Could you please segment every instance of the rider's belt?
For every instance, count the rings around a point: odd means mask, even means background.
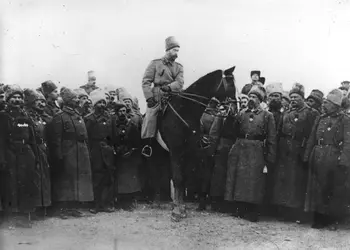
[[[170,84],[168,83],[154,83],[154,87],[168,86]]]
[[[66,132],[62,134],[62,140],[67,140],[80,142],[84,142],[86,139],[84,135],[78,135],[74,132]]]
[[[257,135],[241,134],[237,136],[239,137],[238,138],[242,139],[251,140],[263,141],[267,138],[263,135]]]

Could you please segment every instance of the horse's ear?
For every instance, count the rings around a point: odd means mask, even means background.
[[[225,76],[230,75],[232,75],[234,70],[235,70],[235,66],[234,66],[230,68],[225,70],[224,73]]]

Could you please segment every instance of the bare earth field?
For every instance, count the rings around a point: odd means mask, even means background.
[[[161,209],[153,209],[146,205],[139,204],[134,212],[120,211],[110,214],[101,213],[93,216],[87,212],[85,218],[63,220],[56,218],[49,218],[45,220],[35,222],[31,229],[13,227],[7,222],[2,224],[0,231],[0,250],[114,250],[140,250],[179,249],[183,250],[192,249],[208,250],[213,249],[224,250],[235,249],[350,249],[350,232],[348,226],[341,226],[337,231],[319,230],[311,229],[309,225],[298,225],[294,223],[284,223],[271,220],[263,220],[257,223],[252,223],[223,214],[208,212],[203,213],[195,211],[195,205],[189,205],[188,218],[178,223],[170,222],[170,208],[167,204]]]

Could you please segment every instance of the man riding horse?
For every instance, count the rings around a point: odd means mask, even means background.
[[[146,70],[142,82],[143,92],[147,102],[147,107],[145,117],[143,121],[141,135],[142,139],[148,139],[148,144],[144,148],[142,153],[146,156],[150,156],[153,152],[151,147],[154,141],[157,131],[157,117],[160,110],[162,110],[162,97],[172,91],[177,92],[182,90],[184,82],[183,73],[183,66],[175,61],[180,48],[179,44],[174,37],[170,36],[165,40],[166,54],[162,58],[151,61]]]

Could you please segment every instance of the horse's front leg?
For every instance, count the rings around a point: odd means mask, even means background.
[[[184,202],[184,193],[183,176],[182,165],[181,167],[182,162],[181,160],[182,158],[180,154],[173,153],[171,156],[171,161],[172,179],[174,187],[173,186],[174,190],[173,200],[174,206],[172,212],[172,220],[177,222],[181,220],[182,218],[186,218],[187,216],[186,208]]]

